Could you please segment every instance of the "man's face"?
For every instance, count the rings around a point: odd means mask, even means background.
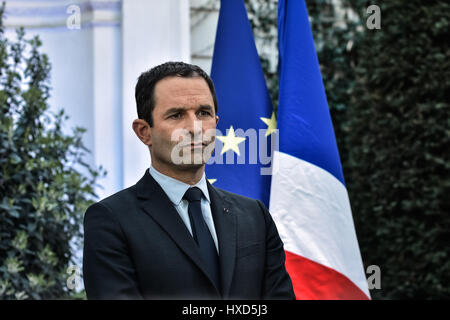
[[[203,166],[209,158],[214,148],[216,126],[218,119],[215,113],[213,98],[206,81],[200,77],[185,78],[179,77],[167,77],[157,82],[154,89],[155,107],[153,111],[153,125],[150,129],[151,135],[150,149],[153,163],[177,169],[199,167]]]

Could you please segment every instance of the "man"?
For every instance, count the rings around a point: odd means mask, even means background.
[[[282,242],[269,212],[261,202],[214,187],[205,178],[205,165],[214,147],[218,105],[213,84],[209,76],[197,66],[178,62],[168,62],[141,74],[137,82],[135,94],[139,119],[133,121],[133,129],[139,139],[150,148],[151,166],[137,184],[113,195],[89,207],[84,217],[84,243],[83,272],[87,299],[295,299],[291,281],[285,269],[285,256]]]

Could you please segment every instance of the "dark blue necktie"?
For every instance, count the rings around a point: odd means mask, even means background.
[[[206,267],[212,279],[215,283],[216,287],[220,290],[219,271],[219,264],[217,250],[213,239],[208,227],[204,220],[201,208],[201,203],[202,191],[197,187],[192,187],[187,190],[183,198],[189,202],[188,210],[193,237],[199,248]]]

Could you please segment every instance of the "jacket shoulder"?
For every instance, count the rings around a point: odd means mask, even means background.
[[[111,211],[115,211],[117,209],[129,207],[136,203],[136,190],[135,186],[132,186],[117,192],[93,204],[92,206],[96,206],[101,205],[107,208]]]

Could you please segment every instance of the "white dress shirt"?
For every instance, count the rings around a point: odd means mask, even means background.
[[[188,211],[188,201],[183,199],[183,197],[188,188],[193,187],[198,187],[202,192],[201,206],[203,217],[209,229],[215,244],[217,250],[219,252],[217,236],[215,229],[211,210],[209,194],[207,186],[205,172],[204,172],[202,177],[198,183],[192,186],[173,178],[163,174],[158,171],[152,166],[149,167],[149,172],[153,178],[157,181],[173,204],[175,208],[192,236],[192,231]]]

